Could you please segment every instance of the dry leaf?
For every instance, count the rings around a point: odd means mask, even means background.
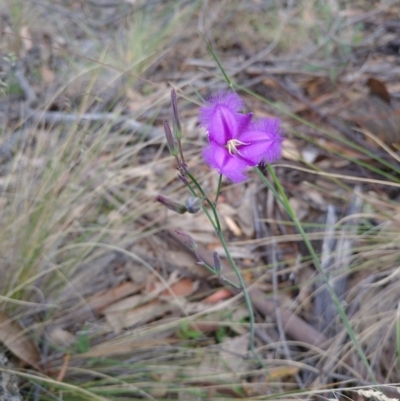
[[[318,157],[321,153],[319,149],[312,147],[305,147],[301,152],[304,161],[311,164],[315,162]]]
[[[133,262],[129,262],[125,267],[131,279],[135,284],[136,285],[140,285],[145,283],[148,278],[150,273],[149,269],[145,266]],[[137,249],[137,248],[133,249],[136,253]]]
[[[324,96],[325,92],[332,86],[330,80],[325,77],[314,77],[305,82],[304,87],[305,90],[307,95],[313,102],[315,104],[316,99],[322,97],[320,96]]]
[[[173,292],[175,296],[180,296],[182,297],[190,295],[197,290],[198,286],[198,282],[194,282],[190,279],[188,278],[184,278],[178,282],[172,285],[171,285],[170,289],[167,289],[160,293],[160,296],[167,297],[172,297],[171,291]]]
[[[375,78],[369,78],[367,82],[368,83],[366,83],[369,88],[370,92],[370,95],[378,97],[382,100],[389,104],[391,103],[391,98],[385,84],[381,81]]]
[[[223,371],[240,372],[246,371],[250,366],[250,362],[245,358],[248,352],[249,342],[249,334],[244,334],[246,335],[230,338],[232,337],[227,338],[223,341],[221,350],[219,354],[218,364],[220,369]]]
[[[285,139],[283,143],[282,154],[282,158],[289,160],[296,161],[300,161],[302,157],[299,148],[298,144],[294,141],[289,139]]]
[[[165,261],[170,263],[179,268],[188,268],[192,266],[195,262],[194,258],[189,254],[187,252],[181,251],[168,250],[163,256]]]
[[[282,367],[272,368],[274,369],[269,369],[268,374],[265,378],[267,382],[275,381],[286,377],[295,375],[295,374],[299,373],[300,368],[296,366],[280,366]]]
[[[267,393],[271,385],[271,382],[279,382],[286,378],[291,377],[300,372],[300,368],[295,366],[281,366],[277,367],[268,369],[268,373],[265,377],[263,382],[259,382],[259,381],[247,383],[248,382],[243,382],[242,385],[245,392],[248,397],[256,397],[262,394]],[[285,382],[288,382],[287,378]]]
[[[76,339],[75,335],[68,331],[58,327],[52,330],[51,330],[48,336],[50,342],[54,345],[58,347],[66,347],[74,343]]]
[[[122,299],[139,291],[142,286],[134,284],[131,282],[124,282],[116,287],[108,290],[104,290],[94,295],[87,300],[87,304],[91,307],[90,308],[96,312],[100,312],[101,310],[114,303]]]
[[[205,353],[199,369],[199,373],[202,372],[245,372],[250,367],[250,361],[245,358],[248,354],[249,336],[250,335],[246,334],[245,335],[232,338],[225,338],[221,346],[220,352],[216,355]]]
[[[309,209],[309,204],[305,201],[301,199],[292,197],[288,200],[296,216],[298,216],[299,220],[306,218],[304,217],[308,215]]]
[[[20,38],[21,38],[25,53],[31,50],[33,45],[32,38],[29,27],[25,25],[21,27],[20,32]]]
[[[171,311],[175,307],[171,304],[162,304],[158,301],[152,301],[154,302],[135,308],[126,310],[109,310],[105,311],[105,315],[107,320],[109,324],[112,328],[115,333],[120,333],[124,329],[129,328],[140,323],[143,324],[148,322],[156,318],[160,317],[166,313]]]
[[[54,81],[55,77],[55,72],[45,65],[44,64],[41,68],[41,75],[44,82],[44,83],[49,84],[50,84]]]
[[[326,209],[326,201],[322,195],[320,191],[318,191],[312,187],[312,183],[311,185],[308,181],[304,181],[298,186],[298,190],[301,191],[302,195],[302,200],[307,202],[309,205],[315,207],[316,205],[319,209],[324,210]]]
[[[189,233],[196,243],[204,243],[208,244],[212,242],[215,237],[214,230],[207,217],[204,213],[192,214],[188,214],[180,215],[167,209],[166,213],[171,222],[180,230]],[[221,223],[223,231],[226,227],[225,219],[221,218]]]
[[[173,344],[181,341],[180,339],[162,338],[154,338],[138,339],[132,336],[126,337],[122,340],[119,338],[104,342],[94,346],[87,352],[79,355],[74,358],[86,358],[107,357],[113,355],[125,355],[133,350],[138,349],[142,351],[147,348],[153,350],[158,346],[163,346],[169,344]]]
[[[152,372],[152,377],[159,383],[153,383],[151,387],[149,388],[148,393],[156,399],[168,399],[167,395],[169,391],[169,384],[175,380],[177,375],[176,368],[174,369],[170,368],[167,372],[159,374]]]
[[[245,236],[249,237],[253,237],[255,233],[255,226],[254,209],[253,211],[254,203],[254,195],[256,191],[256,185],[253,183],[248,186],[248,187],[242,200],[237,210],[237,214],[238,222],[242,231]]]
[[[116,313],[121,312],[127,310],[133,309],[137,307],[142,303],[143,303],[145,299],[143,295],[134,295],[114,303],[103,310],[104,315],[105,314],[110,313]]]
[[[224,216],[224,219],[228,227],[233,234],[234,236],[239,237],[242,235],[242,232],[239,227],[233,219],[229,216]]]
[[[228,289],[223,288],[216,291],[216,292],[204,299],[203,302],[207,304],[214,304],[220,301],[231,297],[232,296],[232,292]]]
[[[386,145],[396,145],[400,143],[400,111],[390,104],[391,100],[390,95],[384,83],[376,78],[369,78],[367,85],[369,88],[369,95],[353,102],[350,106],[346,108],[345,114],[345,118],[356,123],[361,127],[374,135],[383,141]],[[372,146],[377,147],[377,143],[367,137],[367,142]]]
[[[11,318],[4,312],[0,312],[0,341],[15,355],[24,362],[38,369],[38,363],[40,362],[41,358],[40,352],[38,347],[27,334],[26,330],[21,327],[16,321]]]
[[[263,79],[262,82],[265,86],[277,89],[280,89],[280,86],[276,79],[270,78],[271,77],[267,77]]]
[[[361,100],[352,106],[352,111],[354,108],[354,114],[352,118],[356,123],[376,136],[388,145],[396,144],[400,144],[400,113],[398,110],[394,110],[391,106],[380,98],[375,96],[371,96],[364,100]],[[375,142],[372,141],[371,145],[376,146]]]

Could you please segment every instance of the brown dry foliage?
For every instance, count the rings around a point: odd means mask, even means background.
[[[228,86],[197,30],[205,33],[229,77],[238,85],[247,105],[258,117],[279,116],[285,134],[284,155],[274,168],[323,263],[328,279],[338,294],[379,384],[398,382],[398,269],[399,129],[398,39],[400,8],[397,2],[339,1],[267,2],[257,1],[169,2],[39,1],[31,6],[0,2],[1,33],[0,112],[2,130],[0,192],[3,234],[0,240],[3,313],[13,317],[10,336],[22,325],[31,333],[24,351],[13,349],[5,335],[0,339],[15,356],[35,367],[38,358],[35,343],[42,343],[40,368],[48,377],[78,386],[98,378],[85,388],[110,399],[128,396],[191,399],[196,392],[203,399],[281,396],[289,391],[326,390],[320,395],[332,397],[327,389],[373,384],[299,235],[280,206],[251,172],[245,185],[235,186],[225,180],[217,209],[233,256],[240,266],[256,307],[256,347],[268,367],[268,374],[248,357],[248,315],[239,292],[222,290],[223,283],[202,268],[174,234],[175,229],[190,232],[206,261],[217,251],[224,258],[219,241],[203,214],[180,216],[159,207],[153,199],[160,193],[183,200],[187,195],[176,177],[174,159],[167,154],[162,133],[162,120],[170,117],[169,90],[172,85],[178,91],[186,160],[209,194],[215,193],[219,178],[200,161],[205,138],[197,123],[197,108],[208,95]],[[228,265],[223,272],[232,279]]]

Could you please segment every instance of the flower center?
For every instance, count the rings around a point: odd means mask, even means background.
[[[251,143],[245,143],[240,141],[236,139],[232,139],[227,142],[226,147],[227,148],[229,153],[231,156],[235,154],[240,154],[239,150],[237,148],[238,146],[243,145],[248,145]]]

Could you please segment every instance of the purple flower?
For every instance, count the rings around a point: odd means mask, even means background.
[[[281,156],[281,143],[283,139],[280,132],[278,119],[261,119],[252,122],[252,113],[244,114],[240,112],[244,106],[242,99],[234,92],[219,93],[208,101],[205,107],[200,108],[200,113],[199,117],[201,124],[208,132],[209,145],[202,151],[205,162],[236,183],[243,181],[247,178],[245,171],[248,167],[255,166],[262,162],[271,164]]]

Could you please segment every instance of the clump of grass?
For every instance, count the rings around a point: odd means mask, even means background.
[[[104,65],[117,71],[117,79],[127,72],[132,87],[155,59],[158,51],[169,38],[168,33],[175,22],[175,14],[161,7],[160,13],[154,14],[143,11],[133,18],[125,20],[126,26],[114,34],[125,37],[112,49],[101,48],[101,43],[88,29],[86,38],[94,43],[91,49],[99,49],[104,54],[94,52],[83,58],[81,48],[78,56],[72,48],[78,44],[71,40],[67,53],[57,53],[59,63],[54,67],[57,74],[64,74],[64,82],[55,81],[50,94],[44,93],[39,94],[47,103],[33,105],[38,111],[20,132],[9,133],[10,143],[16,143],[12,157],[2,168],[0,201],[2,206],[0,217],[2,229],[0,235],[2,310],[26,327],[35,342],[41,345],[45,365],[52,361],[57,372],[62,364],[61,356],[66,352],[73,355],[89,350],[92,343],[101,341],[104,331],[103,323],[93,321],[93,314],[89,313],[90,324],[73,319],[84,309],[87,297],[109,286],[107,281],[113,278],[110,267],[98,263],[102,256],[130,250],[132,245],[150,235],[142,216],[149,216],[154,210],[152,187],[157,187],[169,181],[167,174],[160,175],[155,167],[171,163],[162,154],[161,136],[148,136],[148,130],[132,131],[107,119],[95,124],[80,122],[78,117],[74,123],[47,124],[41,120],[41,113],[63,93],[68,93],[71,84],[89,67],[91,71],[87,80],[81,81],[77,95],[64,114],[91,112],[99,96],[89,96],[99,79],[104,79]],[[63,382],[55,379],[55,375],[46,368],[43,376],[32,373],[19,373],[22,378],[37,384],[35,392],[42,389],[41,399],[51,399],[51,393],[58,392],[68,399],[104,399],[88,383],[74,382],[75,371],[71,366],[71,375],[68,367]],[[37,21],[27,19],[23,7],[18,11],[13,7],[11,28],[15,31],[9,37],[18,37],[21,28],[27,23],[33,31],[45,15],[36,8]],[[71,346],[55,346],[50,340],[53,329],[62,327],[76,337]],[[88,377],[101,375],[101,367],[95,374],[96,361],[89,358],[82,363],[88,368]],[[55,31],[57,16],[53,15],[46,26]],[[115,105],[111,107],[117,119],[123,104]],[[14,57],[18,63],[20,47],[13,47]],[[144,110],[141,105],[132,118],[139,116]],[[117,54],[119,48],[119,57],[109,60],[109,54]],[[153,27],[149,32],[144,25]],[[120,360],[118,366],[125,365]]]

